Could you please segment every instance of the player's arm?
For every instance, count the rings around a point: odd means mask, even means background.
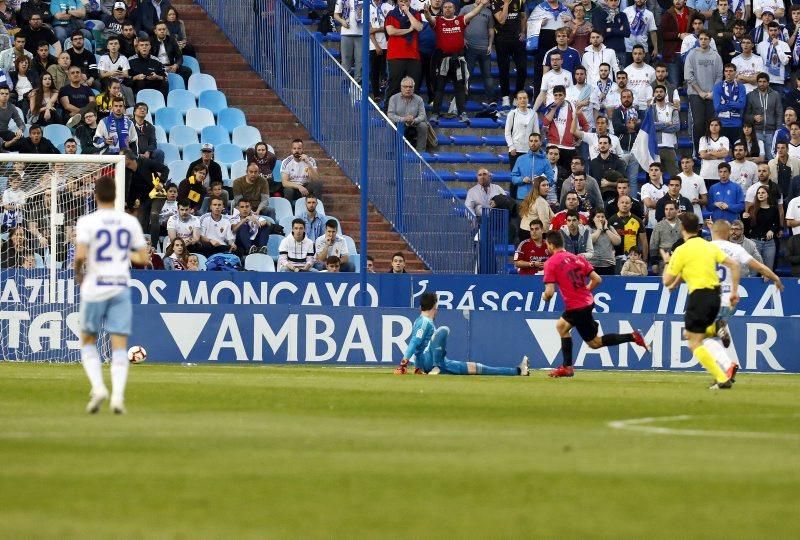
[[[592,271],[589,275],[589,282],[585,287],[590,291],[594,290],[598,286],[602,283],[602,279],[596,272]]]
[[[73,263],[74,265],[74,278],[76,283],[80,285],[82,282],[85,275],[85,263],[87,258],[88,246],[82,243],[78,243],[76,246]]]
[[[555,284],[553,283],[546,283],[545,285],[545,289],[543,294],[543,298],[545,302],[549,302],[551,299],[555,294]]]
[[[132,263],[138,265],[143,266],[148,264],[151,262],[150,259],[149,251],[146,245],[131,252],[130,258]]]
[[[768,267],[754,258],[751,258],[747,264],[750,269],[755,271],[762,275],[766,279],[771,280],[779,291],[784,291],[784,285],[778,276]]]

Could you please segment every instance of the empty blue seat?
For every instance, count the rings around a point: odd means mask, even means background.
[[[232,143],[238,146],[243,150],[254,147],[256,143],[261,142],[262,138],[260,132],[257,127],[244,125],[237,127],[233,130],[232,137]]]
[[[73,135],[70,129],[64,125],[58,124],[45,125],[43,129],[43,136],[51,141],[56,146],[63,145],[66,140],[73,137]]]
[[[201,73],[197,73],[190,76],[188,83],[188,90],[198,96],[205,90],[216,90],[217,88],[216,81],[213,76]]]
[[[511,172],[507,170],[492,171],[492,181],[498,183],[507,182],[511,182],[512,178],[511,177]]]
[[[436,172],[441,180],[447,182],[452,181],[456,181],[457,179],[456,175],[452,172],[447,170],[436,170]]]
[[[195,129],[198,133],[205,127],[215,125],[215,121],[213,113],[210,110],[202,108],[192,108],[186,111],[186,125]]]
[[[470,118],[470,128],[493,129],[497,128],[501,126],[497,121],[491,118]]]
[[[176,126],[183,126],[184,122],[182,113],[176,109],[167,107],[164,107],[156,111],[155,116],[155,124],[161,126],[168,135],[171,129]]]
[[[291,203],[287,199],[279,197],[269,197],[269,205],[275,209],[276,215],[276,220],[280,222],[283,218],[287,216],[294,217]]]
[[[176,146],[172,144],[164,142],[166,143],[160,143],[157,145],[159,149],[163,151],[165,156],[163,161],[166,163],[170,163],[181,159],[180,149]]]
[[[180,125],[172,128],[169,133],[169,142],[177,146],[182,149],[187,145],[197,143],[198,139],[197,132],[192,127]]]
[[[343,234],[342,237],[344,239],[350,255],[351,257],[358,253],[355,243],[352,237]]]
[[[230,138],[227,129],[221,126],[212,125],[202,128],[200,138],[201,143],[210,143],[214,145],[226,144],[230,143]]]
[[[485,164],[498,163],[500,160],[499,155],[487,152],[474,152],[472,153],[465,154],[466,160],[470,163],[481,163]]]
[[[166,105],[163,94],[159,91],[151,89],[143,89],[138,92],[136,96],[136,102],[142,102],[148,105],[149,112],[153,113],[162,108],[166,107]]]
[[[463,182],[471,182],[476,181],[477,177],[477,170],[456,170],[454,172],[455,180]]]
[[[678,148],[681,149],[692,149],[693,147],[693,142],[691,138],[689,137],[678,137]]]
[[[228,107],[219,111],[217,124],[226,128],[230,134],[235,128],[247,124],[244,112],[237,108],[232,108]]]
[[[466,146],[482,146],[483,142],[481,137],[474,135],[454,135],[450,137],[452,138],[453,144],[457,145]]]
[[[348,262],[352,263],[355,269],[355,273],[360,273],[361,269],[361,264],[360,266],[361,258],[360,254],[356,253],[350,253],[348,256]]]
[[[243,154],[241,148],[232,144],[223,144],[215,147],[214,160],[223,165],[229,166],[243,158]]]
[[[275,260],[267,254],[257,253],[252,253],[245,258],[244,269],[248,271],[269,272],[275,272]]]
[[[488,135],[483,137],[482,136],[483,144],[493,146],[506,146],[507,144],[504,135]]]
[[[200,142],[195,144],[190,144],[184,147],[182,154],[183,156],[183,160],[190,162],[190,163],[200,159],[201,155],[201,146]]]
[[[510,161],[509,155],[506,153],[502,153],[504,154],[499,154],[496,156],[499,160],[500,163],[504,164],[508,164]]]
[[[453,129],[462,128],[466,126],[457,119],[453,118],[440,118],[438,122],[438,127],[441,129]]]
[[[187,90],[176,89],[169,92],[167,100],[167,106],[178,110],[185,114],[187,110],[196,107],[196,100],[194,94],[193,94]]]
[[[191,70],[193,74],[201,72],[200,66],[198,60],[195,58],[190,56],[184,55],[183,58],[183,66],[187,66]]]
[[[163,127],[159,125],[155,125],[156,139],[157,143],[159,144],[168,142],[167,136],[166,132]]]
[[[437,156],[438,155],[427,152],[420,153],[422,159],[429,163],[433,163],[437,162]]]
[[[326,47],[326,49],[334,58],[338,60],[341,58],[341,54],[339,50],[331,47]]]
[[[228,108],[226,96],[218,90],[205,90],[198,96],[198,106],[211,110],[216,116],[223,109]]]
[[[444,146],[453,144],[452,138],[450,136],[442,134],[443,133],[437,133],[437,142],[439,146]]]
[[[183,160],[175,160],[170,162],[166,162],[169,169],[169,180],[177,184],[181,182],[184,178],[184,176],[191,162]]]
[[[340,42],[341,40],[341,34],[336,32],[330,32],[326,34],[326,40],[330,42]]]
[[[179,89],[185,90],[186,88],[185,82],[183,78],[176,73],[167,72],[168,82],[168,91]]]
[[[267,250],[269,255],[275,259],[279,258],[279,247],[284,237],[284,236],[277,234],[270,234],[268,241]],[[287,235],[291,230],[286,230]]]
[[[246,174],[247,162],[246,160],[241,160],[234,162],[231,166],[231,178],[234,179],[244,176]]]
[[[435,152],[435,158],[436,162],[441,163],[466,163],[468,160],[466,155],[462,153],[458,152]]]

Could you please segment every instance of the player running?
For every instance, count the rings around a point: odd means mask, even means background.
[[[730,378],[717,363],[704,342],[709,332],[714,336],[715,321],[720,311],[721,293],[720,279],[717,270],[717,264],[723,264],[730,276],[730,288],[728,292],[730,304],[734,305],[739,301],[738,289],[740,274],[739,263],[729,256],[717,245],[700,238],[701,224],[697,215],[690,211],[679,216],[684,243],[673,252],[662,277],[663,284],[670,290],[674,290],[680,283],[681,279],[686,282],[689,292],[684,318],[685,322],[685,332],[689,347],[704,368],[714,376],[715,381],[709,388],[713,390],[731,388],[732,384]]]
[[[103,380],[100,357],[97,348],[97,338],[102,326],[110,335],[112,352],[111,369],[112,391],[110,405],[115,414],[124,414],[124,393],[129,365],[127,354],[127,338],[131,330],[132,311],[129,285],[131,261],[142,265],[149,262],[147,247],[140,224],[134,217],[114,209],[116,187],[113,177],[104,176],[96,181],[95,188],[96,211],[80,218],[76,226],[76,249],[74,263],[75,281],[80,284],[81,358],[83,366],[91,384],[91,397],[86,409],[90,413],[96,413],[109,394]]]
[[[554,295],[556,283],[563,297],[565,309],[558,321],[556,327],[561,338],[562,365],[549,373],[550,378],[569,377],[574,376],[573,359],[573,344],[570,331],[573,327],[577,329],[579,334],[586,344],[593,349],[632,342],[650,351],[639,330],[629,334],[612,334],[598,335],[599,324],[593,319],[592,311],[594,303],[592,291],[602,282],[602,278],[595,272],[593,267],[584,257],[572,254],[564,249],[563,237],[560,231],[549,231],[546,236],[548,250],[553,254],[544,264],[544,276],[545,290],[542,296],[547,303]]]
[[[409,362],[414,358],[415,369],[413,373],[435,375],[439,374],[464,375],[525,376],[529,376],[528,358],[524,357],[518,367],[498,367],[488,366],[475,362],[462,362],[446,358],[446,343],[450,331],[448,327],[443,326],[436,328],[433,322],[438,312],[438,298],[435,292],[425,292],[420,299],[420,306],[421,314],[415,322],[412,329],[412,337],[399,367],[395,369],[394,373],[400,375],[407,373]]]
[[[784,291],[784,286],[779,277],[765,265],[754,258],[740,245],[729,241],[731,225],[725,220],[716,220],[711,227],[712,237],[712,243],[717,245],[727,256],[741,265],[745,265],[765,278],[771,280],[779,291]],[[730,295],[732,282],[730,273],[726,271],[725,267],[718,264],[717,270],[721,283],[721,307],[715,322],[715,326],[710,328],[706,335],[717,335],[726,349],[731,343],[731,338],[728,326],[728,320],[734,313],[736,304],[731,302]],[[725,371],[727,376],[733,383],[739,367],[724,351],[720,355],[712,346],[711,351]],[[706,347],[710,344],[706,342]]]

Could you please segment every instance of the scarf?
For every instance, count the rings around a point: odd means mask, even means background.
[[[121,148],[128,148],[129,128],[129,120],[124,115],[118,119],[112,114],[101,120],[105,125],[108,136],[114,141],[112,145],[108,146],[104,151],[112,154],[118,154]],[[103,137],[95,137],[95,142],[99,144],[105,143]]]
[[[646,10],[646,8],[641,8],[635,7],[635,15],[633,20],[630,24],[630,30],[632,35],[637,36],[641,36],[645,35],[645,28],[644,13]]]
[[[612,81],[609,79],[607,79],[605,85],[602,84],[602,80],[598,80],[596,84],[597,84],[598,89],[603,96],[607,96],[609,91],[610,91],[612,85]]]
[[[619,12],[619,9],[607,9],[606,12],[607,16],[606,19],[606,23],[609,24],[613,25],[615,22],[616,17]]]
[[[780,76],[782,66],[778,54],[777,47],[770,42],[765,61],[767,65],[767,70],[770,76]]]
[[[184,265],[182,260],[177,257],[175,253],[171,253],[170,258],[172,259],[173,265],[174,270],[184,270],[186,269]]]
[[[800,36],[797,37],[795,41],[793,52],[793,58],[795,65],[800,64]]]
[[[738,101],[740,89],[740,84],[735,81],[731,82],[723,81],[722,84],[723,95],[721,97],[721,103],[726,104],[730,102],[734,102]]]
[[[561,13],[565,12],[569,12],[569,8],[560,2],[558,4],[555,8],[550,7],[547,1],[548,0],[544,0],[539,6],[553,18],[553,20],[557,20]]]
[[[735,18],[738,19],[743,19],[744,17],[744,8],[745,0],[737,0],[735,4],[734,10]]]
[[[627,109],[620,105],[620,111],[622,115],[624,121],[626,124],[629,120],[634,119],[638,120],[638,113],[637,109],[633,106]]]
[[[695,41],[692,47],[687,50],[686,52],[681,54],[681,59],[685,62],[688,56],[695,48],[699,48],[699,39],[695,34],[695,37],[694,35]]]
[[[342,18],[348,22],[350,18],[351,10],[355,10],[356,20],[356,24],[361,24],[363,17],[363,0],[345,0],[342,4]]]
[[[407,29],[411,27],[410,19],[398,8],[400,7],[395,7],[386,17],[392,17],[396,19],[399,25],[399,29]],[[413,42],[414,33],[412,32],[400,37],[406,40],[409,44]],[[409,8],[409,12],[412,17],[417,12]]]

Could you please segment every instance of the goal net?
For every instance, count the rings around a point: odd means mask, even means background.
[[[124,209],[125,166],[123,156],[0,154],[0,193],[2,200],[0,211],[0,360],[21,361],[77,362],[80,356],[79,325],[79,286],[75,283],[73,269],[75,224],[78,218],[94,210],[94,181],[104,175],[114,175],[117,185],[117,209]],[[101,346],[108,352],[107,336],[100,336]]]

